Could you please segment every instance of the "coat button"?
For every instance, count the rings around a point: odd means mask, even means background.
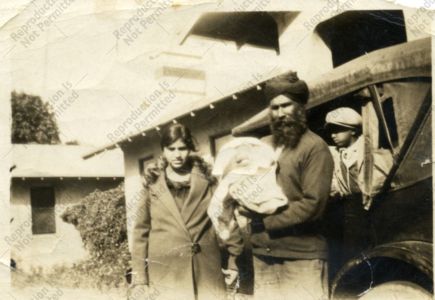
[[[199,244],[197,243],[193,243],[191,247],[192,255],[194,255],[200,252],[201,252],[201,248]]]
[[[269,247],[267,247],[266,250],[268,253],[271,252],[271,248]]]

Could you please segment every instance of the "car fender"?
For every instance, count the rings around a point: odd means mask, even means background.
[[[331,295],[333,299],[337,295],[342,294],[346,287],[353,284],[363,291],[371,288],[377,284],[376,279],[376,273],[380,269],[375,266],[377,260],[382,259],[389,259],[409,265],[413,267],[426,276],[432,282],[433,278],[432,251],[433,244],[428,242],[418,241],[403,241],[398,242],[383,244],[361,253],[361,254],[347,262],[340,270],[333,280],[331,287]],[[354,282],[348,279],[352,277],[352,272],[359,272],[357,277],[363,282]]]

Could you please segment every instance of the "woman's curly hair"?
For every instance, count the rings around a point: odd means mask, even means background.
[[[164,172],[168,164],[167,160],[161,155],[156,161],[151,163],[145,168],[143,176],[143,183],[145,187],[147,187],[152,184],[155,183],[162,172]],[[201,157],[197,155],[189,155],[187,163],[192,167],[196,166],[207,181],[212,184],[216,183],[217,179],[213,176],[211,172],[213,167],[208,163]]]

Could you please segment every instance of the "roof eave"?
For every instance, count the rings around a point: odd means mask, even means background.
[[[117,148],[121,148],[121,144],[131,141],[141,136],[145,136],[158,127],[162,126],[171,122],[172,121],[167,121],[158,124],[155,126],[150,127],[112,143],[108,144],[88,153],[85,154],[81,157],[84,159],[88,159],[103,152]],[[212,104],[216,104],[225,100],[233,98],[234,96],[243,94],[255,88],[261,89],[265,82],[276,76],[278,74],[273,74],[262,80],[254,83],[246,88],[230,93],[213,101],[209,102],[205,105],[193,109],[196,113],[203,110],[208,108]],[[180,119],[190,115],[191,111],[188,111],[177,116],[177,119]]]

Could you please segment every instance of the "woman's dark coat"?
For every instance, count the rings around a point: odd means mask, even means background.
[[[207,214],[207,210],[213,191],[213,186],[196,165],[192,169],[190,190],[180,213],[166,182],[163,170],[155,182],[146,188],[145,196],[138,209],[133,234],[132,261],[134,284],[148,284],[153,287],[153,293],[158,295],[158,299],[195,299],[195,293],[198,299],[212,299],[222,297],[225,291],[224,279],[221,270],[221,256],[214,229]]]

